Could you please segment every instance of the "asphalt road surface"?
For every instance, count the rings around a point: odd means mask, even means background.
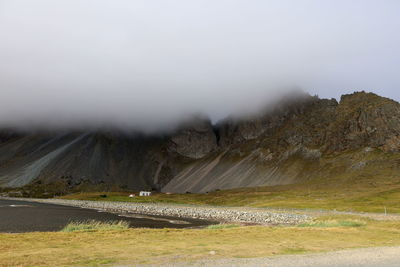
[[[39,203],[23,201],[7,200],[0,199],[0,232],[16,233],[21,232],[46,231],[59,231],[71,221],[84,221],[88,220],[105,221],[119,221],[121,220],[129,222],[130,227],[166,228],[183,228],[204,226],[211,223],[203,220],[190,219],[186,219],[170,217],[152,216],[128,213],[120,214],[116,214],[89,209],[74,207],[50,204]]]

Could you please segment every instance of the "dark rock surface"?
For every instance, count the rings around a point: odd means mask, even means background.
[[[184,123],[176,133],[169,138],[168,147],[169,152],[173,152],[185,157],[193,159],[199,159],[209,154],[213,151],[217,149],[217,140],[210,120],[202,118],[193,118],[190,122]]]

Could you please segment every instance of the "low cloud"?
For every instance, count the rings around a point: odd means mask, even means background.
[[[398,1],[353,1],[283,0],[269,1],[253,0],[188,1],[180,0],[120,1],[90,0],[82,1],[60,0],[0,0],[0,126],[93,127],[115,127],[153,131],[168,128],[194,113],[206,114],[216,121],[232,113],[249,112],[272,103],[295,88],[325,97],[337,97],[341,94],[364,89],[400,100],[398,71],[400,59],[399,15],[400,5]]]

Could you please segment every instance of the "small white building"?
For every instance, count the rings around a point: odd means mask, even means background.
[[[151,192],[147,191],[140,191],[139,196],[151,196]]]

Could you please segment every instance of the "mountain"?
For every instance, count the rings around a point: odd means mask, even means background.
[[[65,192],[71,190],[90,190],[115,188],[134,190],[157,190],[165,192],[207,192],[222,189],[271,185],[281,185],[315,181],[322,182],[328,179],[357,179],[371,173],[383,173],[391,177],[398,177],[400,165],[400,103],[371,93],[358,92],[342,96],[340,101],[323,99],[305,94],[296,94],[286,98],[272,108],[268,108],[257,114],[240,117],[230,117],[213,126],[207,118],[195,117],[171,133],[163,135],[128,134],[114,131],[94,132],[42,132],[30,133],[7,130],[0,132],[0,186],[5,187],[49,187],[56,184]]]

